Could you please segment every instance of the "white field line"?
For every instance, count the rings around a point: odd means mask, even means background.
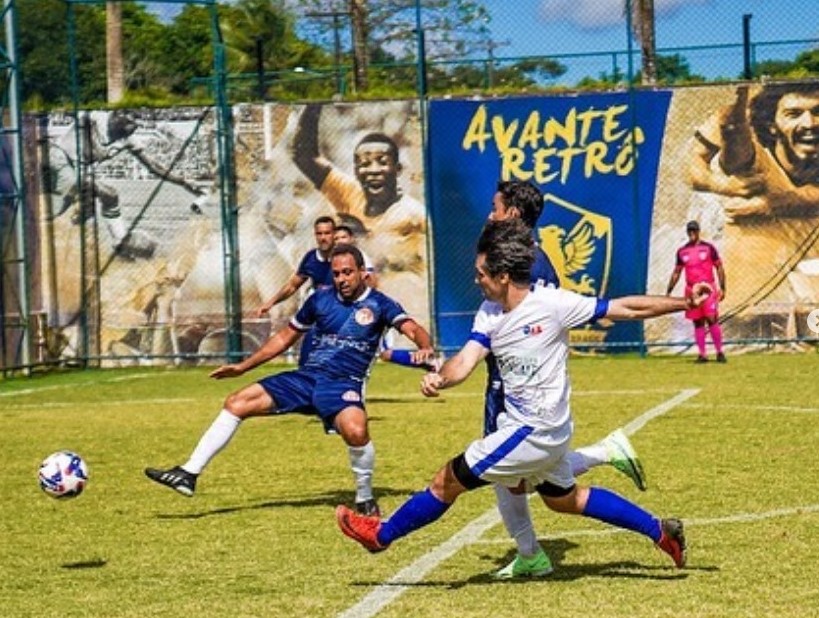
[[[12,410],[35,409],[51,409],[88,407],[88,405],[103,405],[106,407],[112,407],[139,404],[162,404],[185,403],[192,403],[198,400],[194,398],[153,398],[149,399],[136,399],[107,401],[98,403],[90,404],[86,402],[46,402],[42,403],[10,404],[4,404],[3,408],[5,411]]]
[[[725,524],[748,523],[782,517],[789,517],[814,513],[819,513],[819,503],[757,513],[742,513],[710,518],[692,518],[683,520],[686,528],[702,526],[709,526]],[[629,532],[628,530],[617,528],[607,528],[595,530],[577,530],[561,532],[556,532],[538,537],[543,540],[556,540],[574,537],[588,537],[605,536]],[[490,540],[477,540],[475,544],[488,545],[510,545],[510,539],[494,539]]]
[[[45,386],[4,392],[0,392],[0,397],[13,397],[22,395],[35,394],[42,392],[72,388],[78,388],[91,386],[94,387],[107,383],[114,383],[146,378],[156,376],[156,373],[146,373],[144,374],[136,374],[128,376],[121,376],[76,384],[66,384]]]
[[[442,562],[470,543],[476,542],[487,530],[501,522],[497,508],[493,507],[437,547],[419,558],[369,593],[360,601],[340,614],[338,618],[367,618],[372,617],[408,590],[410,585],[420,581]],[[627,434],[633,434],[651,420],[669,411],[676,406],[700,392],[700,389],[685,389],[670,399],[646,411],[623,428]]]
[[[713,409],[736,409],[760,411],[804,412],[805,413],[819,413],[819,408],[815,407],[787,406],[756,405],[736,404],[699,404],[689,403],[680,407],[690,408]]]

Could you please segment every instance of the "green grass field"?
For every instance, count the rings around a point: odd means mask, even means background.
[[[618,617],[819,617],[819,543],[819,500],[815,459],[819,429],[819,354],[734,356],[727,365],[695,365],[687,358],[572,358],[577,445],[586,444],[650,411],[657,415],[631,436],[649,475],[649,490],[642,494],[609,466],[592,471],[581,481],[609,486],[659,514],[685,519],[690,548],[688,568],[679,571],[642,536],[616,532],[594,521],[551,513],[535,498],[531,504],[542,543],[557,567],[550,579],[524,582],[493,582],[488,574],[513,557],[513,546],[494,514],[494,493],[487,488],[464,496],[442,520],[372,556],[340,534],[333,518],[334,505],[354,499],[345,450],[338,436],[325,436],[318,421],[302,415],[249,420],[201,478],[196,496],[189,500],[144,479],[143,466],[181,463],[220,408],[225,395],[263,373],[219,383],[208,379],[206,368],[183,370],[140,369],[67,373],[0,382],[0,440],[4,462],[0,490],[0,617],[91,617],[262,616],[515,617],[524,615]],[[409,493],[423,488],[438,467],[480,433],[483,374],[434,401],[418,395],[419,372],[381,364],[375,367],[369,390],[371,429],[377,448],[376,486],[382,508],[389,514]],[[91,479],[85,494],[72,501],[53,501],[39,490],[35,476],[41,458],[63,447],[78,451],[89,463]]]

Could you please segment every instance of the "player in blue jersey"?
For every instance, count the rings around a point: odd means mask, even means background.
[[[375,450],[369,435],[364,396],[364,389],[370,366],[377,353],[381,336],[387,328],[395,327],[418,346],[417,355],[422,358],[434,354],[429,334],[409,316],[397,302],[367,285],[363,257],[358,249],[349,245],[339,245],[332,250],[331,260],[334,288],[318,290],[308,298],[287,326],[273,335],[257,351],[241,362],[220,366],[209,375],[217,379],[239,376],[286,351],[305,332],[311,329],[316,345],[303,366],[296,370],[271,375],[228,396],[220,413],[203,435],[186,463],[166,470],[149,468],[144,471],[149,478],[187,496],[193,496],[198,476],[214,456],[226,446],[244,419],[254,416],[300,412],[316,413],[323,421],[331,423],[347,444],[350,464],[356,484],[356,511],[363,513],[378,513],[378,507],[372,492]]]
[[[303,256],[296,271],[272,297],[257,310],[257,317],[263,317],[277,304],[286,300],[292,296],[309,280],[312,290],[332,287],[333,281],[329,258],[334,245],[334,241],[336,226],[334,219],[329,216],[321,216],[314,221],[314,235],[316,243],[316,248],[309,251]],[[307,332],[303,337],[299,352],[299,366],[303,364],[311,351],[313,344],[313,338]]]
[[[550,560],[538,541],[530,513],[528,497],[524,494],[514,493],[502,484],[494,484],[499,511],[508,533],[516,542],[517,554],[513,561],[496,572],[495,577],[501,579],[545,576],[552,571]],[[570,454],[574,475],[580,475],[598,465],[609,464],[630,477],[640,490],[645,490],[645,474],[636,453],[624,433],[618,429],[596,444],[577,449]],[[544,206],[543,194],[533,183],[520,181],[500,181],[493,197],[489,221],[503,221],[519,218],[533,233]],[[504,387],[494,355],[490,353],[486,358],[488,379],[485,396],[484,436],[496,431],[498,415],[504,411]],[[559,288],[559,278],[547,255],[534,241],[534,261],[529,280],[533,286]]]
[[[571,385],[567,366],[570,329],[604,318],[615,320],[641,320],[687,309],[702,303],[712,291],[706,283],[696,284],[689,297],[633,296],[604,300],[564,290],[530,286],[530,276],[534,255],[530,228],[519,220],[488,223],[478,243],[475,280],[486,299],[478,310],[469,340],[454,357],[448,359],[439,372],[426,374],[420,386],[424,395],[434,397],[443,389],[461,384],[491,351],[496,356],[505,388],[504,412],[499,416],[497,430],[470,444],[466,450],[442,466],[426,489],[413,495],[385,522],[375,516],[363,516],[342,505],[335,511],[341,531],[373,553],[385,550],[396,540],[439,519],[462,493],[494,482],[521,490],[532,486],[548,508],[558,512],[581,515],[644,535],[670,556],[679,569],[686,563],[683,523],[677,519],[661,519],[606,488],[577,486],[570,457],[570,445],[574,429],[570,404]]]
[[[296,271],[274,295],[257,310],[257,316],[262,317],[268,314],[272,307],[292,296],[309,280],[313,289],[319,289],[323,287],[332,287],[333,281],[329,258],[334,245],[334,235],[336,227],[334,219],[329,216],[321,216],[314,221],[314,235],[316,242],[316,248],[305,253]]]

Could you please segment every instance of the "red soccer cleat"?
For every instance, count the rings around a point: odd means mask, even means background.
[[[381,527],[381,521],[379,517],[361,515],[346,506],[341,505],[336,507],[336,519],[341,530],[345,535],[361,544],[366,549],[372,553],[377,553],[387,549],[388,545],[381,545],[376,538]]]
[[[684,534],[682,521],[678,519],[665,519],[661,521],[661,539],[656,543],[657,547],[669,555],[672,559],[678,568],[683,568],[686,563],[686,543]]]

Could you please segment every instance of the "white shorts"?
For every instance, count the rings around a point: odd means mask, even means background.
[[[575,481],[569,456],[573,425],[571,421],[557,429],[538,429],[515,422],[506,413],[498,416],[498,430],[470,444],[465,453],[465,461],[474,475],[485,481],[515,488],[523,480],[533,487],[545,481],[562,488],[571,488]]]

